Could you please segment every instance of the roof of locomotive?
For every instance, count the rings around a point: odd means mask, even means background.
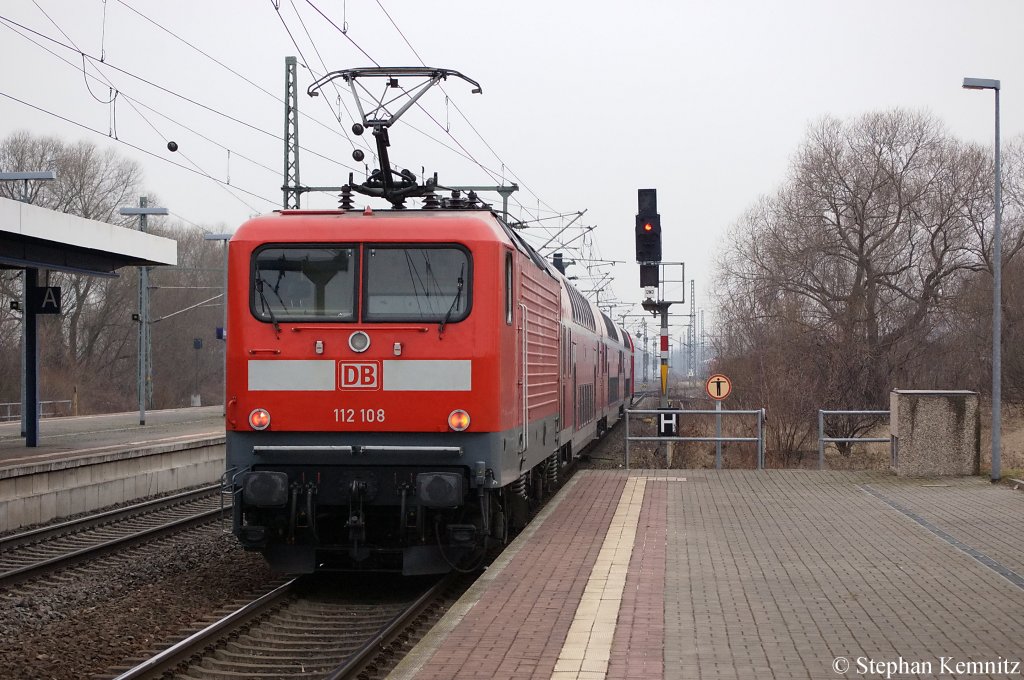
[[[350,241],[369,242],[376,240],[415,242],[446,241],[512,241],[509,231],[490,210],[374,210],[370,211],[316,210],[283,210],[249,219],[235,233],[231,241],[268,242]]]

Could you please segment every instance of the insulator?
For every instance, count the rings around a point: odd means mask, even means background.
[[[352,201],[352,192],[350,185],[346,184],[342,188],[340,196],[339,207],[342,210],[349,211],[353,209],[354,205]]]
[[[432,192],[428,192],[423,197],[423,204],[422,209],[429,210],[433,210],[440,209],[441,204],[436,195]]]

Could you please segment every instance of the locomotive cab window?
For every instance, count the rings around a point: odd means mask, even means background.
[[[468,251],[458,246],[364,246],[365,283],[364,288],[363,318],[367,322],[424,322],[453,323],[468,317],[471,303],[471,260]]]
[[[284,320],[355,321],[355,303],[357,252],[354,247],[272,246],[257,250],[253,260],[253,284],[250,293],[253,314],[261,320],[275,323]]]

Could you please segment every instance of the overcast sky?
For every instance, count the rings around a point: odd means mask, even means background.
[[[696,279],[698,304],[705,307],[714,289],[712,260],[728,227],[761,195],[778,188],[809,123],[829,114],[843,118],[896,107],[930,110],[962,139],[992,144],[992,93],[961,90],[963,76],[1001,79],[1003,139],[1024,133],[1024,3],[1019,0],[806,0],[686,2],[506,2],[349,0],[3,0],[0,16],[105,60],[98,69],[87,59],[87,73],[106,77],[120,93],[112,106],[107,82],[83,77],[81,54],[33,36],[70,65],[5,26],[1,26],[0,137],[20,129],[113,147],[144,166],[146,187],[178,217],[217,230],[233,230],[250,215],[281,207],[282,157],[284,57],[295,54],[309,66],[299,70],[301,123],[301,181],[311,186],[345,183],[353,145],[342,130],[352,124],[349,92],[310,100],[304,90],[323,71],[360,66],[426,65],[459,70],[482,84],[482,95],[453,79],[422,99],[426,112],[414,109],[391,132],[392,160],[415,171],[437,172],[442,184],[492,184],[504,178],[521,182],[513,217],[524,219],[587,210],[578,224],[592,226],[593,244],[598,256],[625,262],[613,268],[614,282],[603,295],[631,303],[641,299],[632,238],[637,188],[657,188],[664,233],[664,259],[686,262],[687,277]],[[141,82],[128,72],[240,121],[236,122]],[[16,98],[99,131],[94,133],[7,98]],[[197,166],[229,187],[161,160]],[[336,205],[333,195],[305,199],[313,208]],[[115,122],[117,137],[144,152],[108,138]],[[232,74],[183,40],[236,71]],[[180,145],[175,155],[165,149],[170,138]]]

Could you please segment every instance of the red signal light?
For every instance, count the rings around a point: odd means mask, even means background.
[[[648,232],[652,231],[653,227],[650,223],[645,223],[643,229]]]

